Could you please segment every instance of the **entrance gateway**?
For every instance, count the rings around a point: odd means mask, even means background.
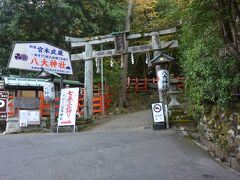
[[[71,48],[81,47],[85,47],[85,51],[81,53],[75,54],[71,54],[71,61],[78,61],[80,60],[85,61],[85,76],[84,85],[85,89],[84,104],[84,115],[85,119],[91,119],[93,114],[93,108],[91,100],[93,96],[93,59],[100,58],[116,56],[121,56],[125,54],[132,53],[142,53],[147,52],[154,51],[154,57],[155,57],[154,61],[160,59],[156,66],[156,74],[162,67],[158,64],[170,62],[168,58],[159,58],[163,55],[166,56],[166,54],[162,53],[161,50],[169,48],[174,48],[178,47],[178,41],[174,40],[165,42],[166,41],[160,41],[159,36],[169,35],[177,32],[176,26],[172,28],[164,29],[158,31],[154,31],[146,33],[129,34],[129,32],[122,32],[116,33],[100,36],[93,37],[79,38],[70,37],[66,36],[65,39],[66,41],[71,43]],[[146,38],[151,36],[151,44],[147,44],[138,46],[134,46],[128,47],[129,41],[134,40],[141,38]],[[98,51],[93,50],[93,45],[102,45],[107,43],[114,44],[115,49],[110,49]],[[159,99],[163,106],[164,110],[166,105],[167,108],[166,99],[166,93],[162,91],[159,91]],[[167,113],[165,112],[165,116],[167,117]],[[121,59],[123,64],[123,57],[122,59]]]

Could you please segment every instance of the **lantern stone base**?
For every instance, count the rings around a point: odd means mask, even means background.
[[[5,133],[14,133],[21,132],[21,129],[19,125],[19,121],[18,118],[14,117],[12,118],[8,118],[7,122],[6,127]]]

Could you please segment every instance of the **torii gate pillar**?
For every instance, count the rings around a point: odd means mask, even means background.
[[[84,88],[84,120],[91,119],[93,115],[93,101],[92,103],[93,95],[93,64],[92,53],[93,49],[91,44],[86,44],[85,47],[86,58],[89,60],[85,60],[85,65]]]

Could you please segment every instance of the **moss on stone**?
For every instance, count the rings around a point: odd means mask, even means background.
[[[236,158],[239,163],[240,163],[240,153],[239,151],[236,155]]]
[[[212,152],[223,161],[227,162],[231,166],[232,159],[235,159],[237,163],[233,163],[235,164],[240,163],[240,135],[238,135],[240,131],[240,114],[236,113],[237,112],[230,108],[232,107],[221,109],[214,105],[212,105],[207,107],[208,109],[199,123],[199,131],[203,138],[204,137],[208,141],[213,143],[215,148],[213,148]],[[209,110],[210,106],[211,108],[210,113]]]

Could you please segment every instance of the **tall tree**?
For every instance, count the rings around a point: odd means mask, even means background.
[[[161,24],[156,23],[158,19],[157,14],[157,10],[156,12],[155,8],[157,1],[155,0],[134,0],[133,12],[132,17],[132,31],[136,31],[139,32],[143,31],[147,31],[159,28],[160,25],[161,27]]]
[[[123,54],[125,55],[121,55],[121,59],[123,66],[122,72],[121,73],[122,85],[120,93],[120,107],[126,106],[128,105],[127,100],[127,91],[126,86],[127,82],[128,66],[128,54]],[[130,31],[131,23],[131,19],[132,9],[133,1],[131,0],[129,0],[128,4],[128,8],[127,15],[125,22],[125,31],[128,32]],[[126,51],[128,47],[128,43],[126,42],[125,42],[125,49]]]
[[[212,8],[218,11],[218,15],[222,32],[223,38],[226,45],[227,43],[230,47],[228,50],[237,58],[240,60],[240,49],[239,45],[240,39],[240,2],[236,0],[217,0],[214,4]]]

